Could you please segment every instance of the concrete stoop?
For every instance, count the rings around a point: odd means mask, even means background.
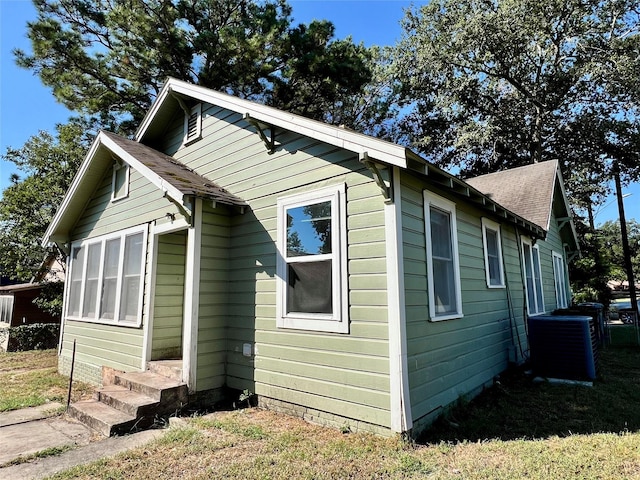
[[[186,385],[179,380],[181,373],[172,365],[161,365],[167,362],[150,362],[149,369],[143,372],[115,373],[113,383],[98,389],[92,400],[80,401],[70,405],[67,413],[105,436],[130,433],[132,431],[151,427],[158,417],[169,415],[178,411],[188,403],[188,390]]]

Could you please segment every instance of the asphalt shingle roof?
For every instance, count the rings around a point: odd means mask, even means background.
[[[554,160],[534,164],[472,178],[464,181],[502,206],[548,231],[549,227],[555,185],[557,174],[558,163]]]
[[[138,142],[130,140],[110,132],[103,131],[103,133],[124,150],[185,195],[193,195],[208,198],[220,203],[238,206],[246,206],[245,201],[225,190],[173,158]]]

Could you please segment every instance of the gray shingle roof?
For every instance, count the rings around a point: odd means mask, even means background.
[[[558,165],[556,160],[533,164],[464,180],[470,185],[486,195],[502,206],[548,231],[549,226]]]
[[[209,198],[220,203],[238,206],[245,206],[247,202],[228,192],[173,158],[155,150],[145,145],[106,131],[101,131],[109,138],[128,153],[185,195],[194,195],[200,197]]]

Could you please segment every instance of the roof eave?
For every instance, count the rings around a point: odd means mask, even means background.
[[[153,123],[155,117],[171,94],[175,94],[194,98],[200,101],[221,107],[243,115],[249,114],[251,118],[263,123],[276,126],[359,154],[366,153],[373,159],[389,165],[407,168],[407,159],[409,150],[404,147],[355,132],[270,107],[212,90],[170,77],[166,82],[151,108],[141,123],[135,137],[137,141],[142,142]]]

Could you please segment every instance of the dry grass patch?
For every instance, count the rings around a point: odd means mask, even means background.
[[[41,351],[13,352],[4,352],[0,353],[0,405],[0,412],[42,405],[52,401],[66,402],[68,387],[68,377],[61,375],[57,373],[57,350],[43,350]],[[90,397],[93,391],[93,387],[81,382],[74,382],[72,401]]]
[[[114,479],[218,479],[227,478],[288,480],[293,479],[469,479],[473,480],[494,479],[614,479],[637,478],[640,473],[640,435],[635,433],[582,435],[534,440],[491,441],[410,445],[393,438],[383,438],[366,434],[343,434],[334,429],[308,424],[302,420],[255,409],[234,412],[223,412],[191,419],[186,427],[170,429],[164,437],[147,446],[51,477],[56,480],[105,478]]]

